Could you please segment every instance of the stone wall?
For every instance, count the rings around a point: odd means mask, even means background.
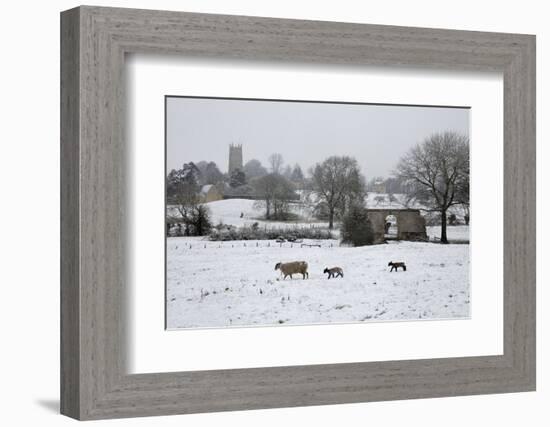
[[[373,228],[375,244],[385,242],[385,228],[386,218],[390,215],[394,215],[396,218],[398,231],[397,240],[423,241],[427,241],[426,224],[424,217],[421,215],[419,210],[413,209],[367,209],[369,218]]]

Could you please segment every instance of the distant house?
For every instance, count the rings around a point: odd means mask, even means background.
[[[373,191],[377,193],[386,193],[386,185],[385,181],[381,180],[377,180],[373,183],[372,187],[372,191]]]
[[[200,198],[202,203],[206,203],[223,199],[223,192],[215,185],[204,185],[201,189],[200,194]]]

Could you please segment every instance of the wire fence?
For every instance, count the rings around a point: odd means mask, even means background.
[[[213,242],[209,241],[179,242],[170,246],[177,250],[180,249],[192,250],[209,249],[228,249],[249,248],[300,249],[306,249],[335,248],[340,246],[337,241],[331,241],[321,240],[323,241],[291,242],[256,241],[248,242],[243,242],[229,241],[225,242],[215,241]]]

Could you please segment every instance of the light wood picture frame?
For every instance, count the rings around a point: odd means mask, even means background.
[[[61,413],[80,420],[238,410],[526,391],[535,390],[535,93],[535,36],[525,35],[295,20],[81,6],[61,13]],[[276,60],[313,64],[366,65],[503,72],[504,87],[504,260],[503,355],[489,356],[296,366],[145,374],[127,374],[126,278],[127,274],[125,226],[125,161],[124,60],[127,53],[177,54],[195,57]]]

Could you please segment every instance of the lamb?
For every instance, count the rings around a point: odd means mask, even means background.
[[[333,277],[344,277],[342,268],[338,267],[334,267],[332,268],[325,268],[323,272],[324,273],[328,273],[328,279],[332,278]]]
[[[279,269],[284,276],[283,281],[288,275],[292,279],[292,274],[302,274],[304,281],[309,275],[307,271],[308,267],[307,262],[303,261],[294,261],[296,262],[282,263],[280,262],[275,265],[275,270]]]
[[[394,271],[394,269],[397,273],[399,267],[400,267],[405,271],[407,270],[404,262],[394,262],[390,261],[387,266],[391,266],[390,272]]]

